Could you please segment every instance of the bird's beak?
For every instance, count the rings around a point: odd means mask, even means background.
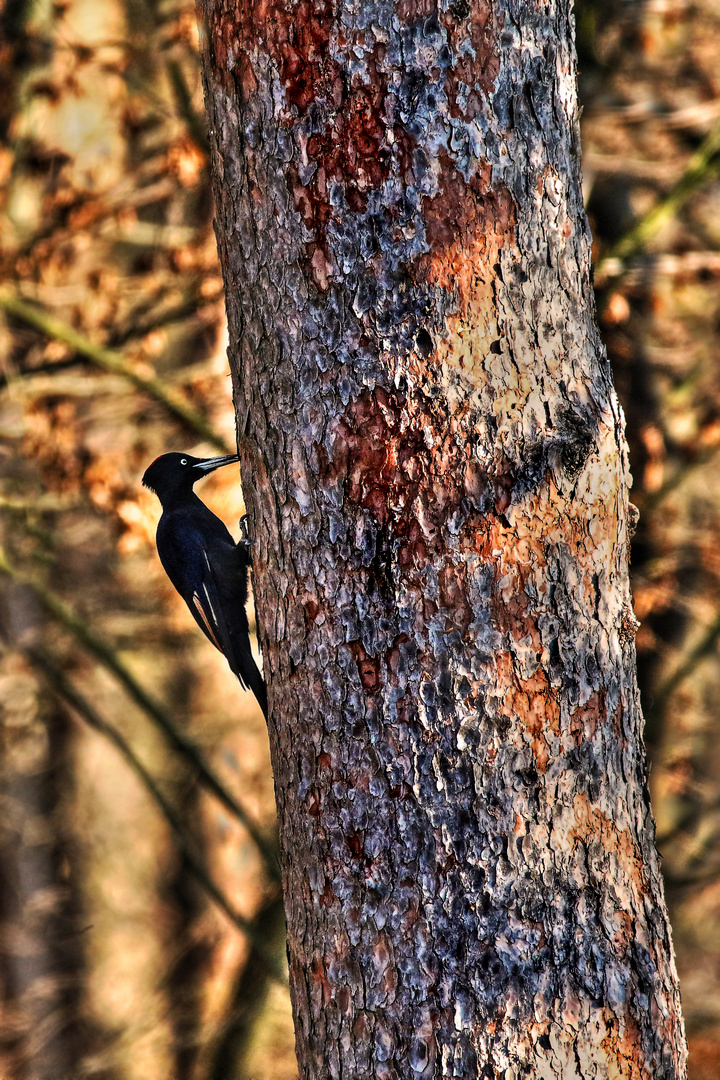
[[[205,459],[196,463],[193,467],[203,473],[208,473],[220,467],[239,461],[238,454],[232,454],[214,458]]]

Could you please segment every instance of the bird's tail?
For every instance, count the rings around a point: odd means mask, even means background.
[[[265,682],[253,658],[252,660],[252,667],[248,671],[246,680],[250,688],[254,694],[263,713],[266,722],[268,718],[268,711],[267,690]]]
[[[267,690],[263,677],[258,668],[251,651],[249,637],[239,643],[240,648],[234,651],[234,655],[228,658],[232,669],[243,686],[251,690],[255,696],[267,721],[268,715]]]

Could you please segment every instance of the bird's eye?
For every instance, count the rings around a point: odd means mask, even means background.
[[[180,462],[181,465],[186,465],[187,463],[187,459],[183,458],[182,458]]]

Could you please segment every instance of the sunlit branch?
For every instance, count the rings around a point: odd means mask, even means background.
[[[717,176],[720,171],[720,161],[717,157],[720,146],[720,122],[716,122],[697,151],[691,158],[683,175],[667,196],[650,209],[623,237],[610,247],[595,269],[596,280],[622,277],[625,273],[628,260],[641,251],[663,226],[674,217],[692,194]]]
[[[161,404],[171,413],[213,446],[226,453],[233,452],[226,442],[212,427],[204,416],[185,401],[181,395],[169,388],[157,377],[137,372],[122,354],[99,345],[62,320],[4,290],[0,294],[0,308],[8,315],[24,322],[49,337],[66,345],[82,356],[106,370],[124,377],[134,386]]]

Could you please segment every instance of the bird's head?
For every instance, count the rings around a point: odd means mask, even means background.
[[[239,461],[238,456],[234,454],[211,458],[201,459],[187,454],[172,452],[158,457],[147,469],[142,478],[142,483],[156,494],[163,504],[191,491],[195,483],[208,473],[218,468]]]

